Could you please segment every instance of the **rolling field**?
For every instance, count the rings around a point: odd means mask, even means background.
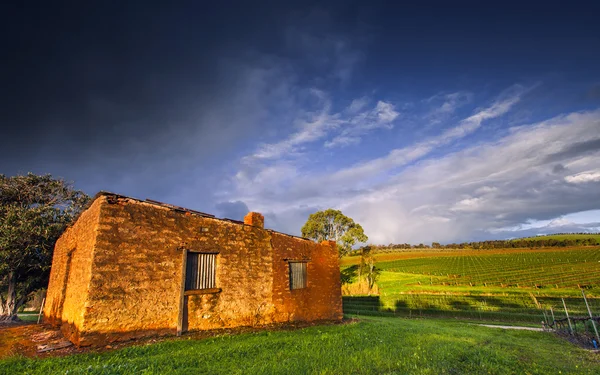
[[[350,314],[372,313],[377,314],[446,316],[498,320],[538,322],[556,312],[556,318],[564,317],[563,298],[571,314],[579,316],[588,315],[580,290],[584,288],[594,314],[600,314],[600,247],[586,247],[585,248],[496,250],[417,251],[379,254],[375,255],[376,267],[382,271],[377,284],[381,295],[369,298],[344,298],[344,310]],[[356,260],[346,258],[344,267],[347,271]]]

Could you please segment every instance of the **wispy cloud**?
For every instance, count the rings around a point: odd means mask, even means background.
[[[513,127],[501,138],[482,140],[460,149],[445,147],[474,133],[488,121],[504,116],[519,103],[527,88],[520,88],[501,95],[487,106],[480,108],[440,134],[391,151],[385,156],[362,162],[328,173],[299,164],[295,161],[279,162],[261,169],[257,177],[237,181],[239,198],[271,216],[271,225],[296,234],[304,219],[300,213],[331,207],[339,208],[363,224],[371,239],[377,243],[401,242],[454,241],[511,236],[507,228],[517,228],[528,220],[550,220],[570,212],[600,209],[600,188],[598,178],[600,167],[600,150],[592,148],[600,128],[600,111],[573,113],[531,124]]]
[[[400,167],[409,163],[417,160],[427,155],[438,147],[443,146],[466,136],[476,131],[481,125],[483,121],[498,117],[509,111],[511,107],[519,101],[525,90],[521,89],[513,92],[511,96],[499,98],[489,106],[479,110],[475,113],[459,122],[457,126],[447,129],[441,134],[406,147],[391,150],[386,156],[370,160],[339,171],[332,178],[347,181],[355,179],[361,179],[388,171],[394,168]]]
[[[253,154],[245,158],[246,163],[254,160],[269,159],[277,159],[298,151],[298,147],[311,142],[321,139],[327,135],[329,131],[338,127],[342,122],[339,118],[339,114],[331,114],[331,102],[325,93],[317,89],[311,89],[310,91],[315,98],[317,98],[321,108],[317,111],[313,112],[302,112],[301,116],[294,120],[295,126],[299,130],[279,142],[268,144],[261,144]]]
[[[261,146],[258,152],[251,156],[243,159],[243,168],[236,176],[238,185],[244,186],[244,190],[247,195],[251,190],[259,196],[274,198],[271,191],[265,192],[261,186],[262,176],[275,168],[281,169],[280,173],[275,174],[271,186],[282,183],[288,186],[287,193],[307,197],[320,191],[323,195],[322,186],[338,187],[343,186],[371,186],[375,177],[388,174],[394,170],[424,157],[437,148],[464,137],[477,130],[483,121],[489,119],[500,116],[507,112],[511,106],[518,102],[523,91],[517,91],[508,97],[504,96],[459,122],[456,126],[448,129],[438,136],[432,137],[403,148],[393,149],[386,156],[358,163],[329,174],[315,174],[301,175],[294,163],[285,163],[279,162],[275,164],[259,165],[249,162],[257,159],[256,155],[275,156],[280,157],[282,151],[289,152],[300,138],[315,141],[313,137],[300,137],[295,133],[285,140],[273,145]],[[377,118],[379,113],[376,106],[373,110],[366,111],[356,117],[364,117]],[[296,180],[294,184],[284,183],[285,177],[290,175],[290,170],[294,170]],[[318,132],[319,137],[323,137],[326,132]],[[339,113],[335,117],[339,120]],[[249,195],[245,199],[252,199]]]
[[[552,171],[555,164],[547,160],[547,156],[558,150],[568,149],[573,143],[594,138],[600,126],[600,111],[585,113],[575,113],[538,123],[516,128],[507,136],[437,158],[429,159],[402,172],[392,180],[375,187],[345,203],[339,202],[350,213],[359,217],[372,239],[380,243],[403,241],[415,242],[430,241],[434,238],[444,241],[458,241],[470,238],[489,238],[511,236],[511,232],[529,229],[520,225],[531,220],[549,220],[569,213],[600,208],[600,187],[596,178],[600,160],[600,149],[591,155],[587,153],[567,155],[560,161],[566,169],[558,175]],[[395,231],[385,230],[385,225],[380,227],[382,218],[364,213],[380,209],[384,218],[397,224]],[[585,230],[584,225],[570,225],[570,229],[577,227]]]
[[[455,113],[457,109],[471,102],[473,96],[471,93],[464,91],[460,91],[452,93],[439,93],[423,101],[431,107],[424,117],[429,123],[431,125],[439,124],[446,120]]]
[[[293,119],[294,127],[299,130],[277,142],[261,144],[255,152],[242,159],[246,163],[251,163],[256,161],[273,160],[296,155],[304,145],[331,137],[332,139],[324,143],[324,147],[341,147],[360,142],[360,137],[377,129],[392,129],[394,121],[399,115],[392,104],[384,101],[378,101],[372,109],[364,110],[367,103],[366,98],[355,99],[345,111],[332,113],[331,108],[331,100],[325,92],[317,89],[310,89],[311,94],[318,100],[320,109],[313,111],[300,111],[299,118]],[[341,130],[338,134],[334,135],[340,128]]]
[[[361,98],[360,101],[353,101],[346,112],[355,114],[343,120],[344,125],[343,130],[329,141],[325,142],[324,146],[329,148],[336,147],[341,147],[359,143],[362,136],[376,129],[390,129],[394,127],[394,122],[398,117],[401,114],[395,110],[395,106],[388,102],[382,101],[378,101],[374,108],[370,110],[356,113],[359,108],[364,108],[365,104]]]

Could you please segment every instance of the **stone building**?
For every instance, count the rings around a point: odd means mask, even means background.
[[[319,243],[265,229],[263,215],[252,212],[245,217],[244,222],[216,218],[211,215],[150,200],[144,201],[101,191],[74,224],[65,231],[56,244],[44,312],[46,322],[61,326],[64,335],[77,345],[100,345],[110,342],[157,334],[180,334],[188,330],[201,330],[228,327],[261,325],[278,322],[324,320],[337,320],[342,318],[339,262],[335,242],[327,241]]]

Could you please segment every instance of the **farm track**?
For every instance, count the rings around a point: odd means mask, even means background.
[[[517,326],[515,326],[497,325],[483,324],[479,324],[477,325],[490,328],[509,329],[520,330],[539,331],[541,332],[545,330],[542,328],[529,327]]]

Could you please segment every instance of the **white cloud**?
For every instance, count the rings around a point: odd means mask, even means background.
[[[379,128],[390,129],[394,127],[392,123],[399,115],[392,104],[379,100],[373,109],[355,113],[359,109],[367,105],[364,98],[353,101],[345,112],[339,113],[331,113],[332,104],[327,94],[320,90],[314,88],[308,91],[318,102],[319,109],[312,111],[299,111],[299,117],[293,120],[295,127],[298,131],[277,142],[261,144],[254,153],[245,157],[243,162],[250,163],[260,160],[273,160],[296,154],[302,146],[328,137],[333,132],[340,127],[344,127],[340,134],[336,136],[330,141],[325,142],[325,147],[344,146],[360,142],[360,137],[369,132]]]
[[[571,212],[600,208],[600,190],[592,187],[573,190],[563,178],[552,173],[553,162],[548,159],[558,150],[567,149],[572,144],[597,137],[600,121],[600,111],[586,113],[575,113],[532,125],[520,127],[504,138],[475,146],[412,166],[398,175],[389,182],[373,188],[367,194],[359,194],[346,203],[339,203],[352,215],[359,216],[368,234],[373,233],[372,240],[379,243],[441,241],[448,242],[464,240],[477,236],[492,238],[502,233],[539,228],[566,228],[574,222],[571,218],[551,220]],[[592,156],[573,154],[561,160],[571,171],[581,170],[586,171],[585,178],[591,178],[590,167],[600,167],[599,152]],[[379,229],[380,219],[363,213],[372,211],[373,203],[382,211],[392,210],[384,216],[396,224],[396,231],[383,231]],[[600,222],[600,211],[596,211],[596,220]],[[568,228],[583,228],[581,223]],[[442,217],[448,221],[435,219]],[[549,148],[548,143],[556,146]]]
[[[563,217],[559,217],[550,221],[547,226],[550,227],[559,227],[569,225],[573,225],[574,223],[568,220]]]
[[[391,103],[360,98],[353,101],[341,112],[332,111],[330,102],[322,99],[320,110],[307,113],[305,122],[296,122],[298,130],[281,141],[272,144],[276,151],[268,154],[265,146],[257,150],[272,159],[262,159],[241,169],[233,181],[233,191],[222,200],[241,200],[253,209],[267,214],[269,226],[297,234],[308,214],[317,210],[332,207],[340,209],[363,225],[374,243],[405,242],[449,242],[504,235],[548,226],[550,222],[571,212],[600,209],[600,191],[589,184],[572,182],[582,180],[595,180],[600,172],[600,152],[596,147],[600,126],[600,111],[572,113],[531,124],[511,128],[500,138],[480,140],[460,150],[448,146],[476,132],[488,121],[505,115],[518,104],[528,89],[516,85],[487,106],[478,109],[438,135],[420,140],[410,145],[389,150],[386,155],[338,169],[328,163],[321,151],[303,147],[334,136],[339,145],[358,142],[368,130],[390,127],[402,117]],[[304,158],[294,153],[304,153]]]
[[[352,114],[343,120],[344,126],[342,130],[339,134],[329,141],[325,142],[324,146],[329,148],[346,146],[360,142],[362,136],[376,129],[393,129],[393,123],[400,114],[395,110],[395,106],[388,102],[379,100],[373,109],[357,113],[357,108],[364,108],[366,104],[363,97],[358,105],[355,99],[345,112]]]
[[[472,94],[464,91],[460,91],[448,94],[439,93],[423,101],[428,105],[432,105],[433,108],[429,110],[429,112],[425,114],[424,118],[429,121],[431,125],[438,124],[447,119],[454,114],[457,109],[471,102],[472,98]]]
[[[400,114],[394,110],[394,106],[392,104],[381,101],[379,101],[375,109],[379,123],[385,124],[390,123],[396,119]]]
[[[351,103],[346,110],[346,112],[352,114],[356,114],[367,106],[369,102],[368,98],[364,97],[361,98],[355,99],[351,102]]]
[[[294,120],[295,124],[295,128],[300,130],[293,133],[284,139],[275,143],[265,144],[260,145],[256,151],[251,155],[245,157],[245,162],[250,163],[258,159],[277,159],[293,153],[297,152],[299,146],[319,140],[326,136],[330,130],[337,128],[341,123],[339,118],[339,114],[330,114],[331,108],[331,102],[325,93],[317,89],[312,89],[308,92],[318,101],[319,109],[315,111],[300,111],[299,117]]]
[[[588,182],[596,182],[600,181],[600,170],[595,170],[597,171],[589,171],[583,172],[573,175],[566,176],[564,179],[568,182],[574,184],[580,184]]]
[[[460,121],[458,125],[445,131],[440,135],[417,143],[408,147],[391,150],[386,156],[361,163],[339,171],[330,178],[337,183],[348,183],[352,180],[360,180],[407,164],[425,156],[438,147],[445,145],[471,134],[479,128],[484,120],[491,119],[502,115],[509,111],[511,107],[519,101],[525,90],[521,88],[520,90],[514,92],[512,96],[498,100],[493,103],[488,107],[481,109],[464,120]]]
[[[474,197],[472,198],[467,198],[460,201],[455,204],[450,210],[455,211],[475,211],[484,206],[485,201],[483,198],[479,197]]]

